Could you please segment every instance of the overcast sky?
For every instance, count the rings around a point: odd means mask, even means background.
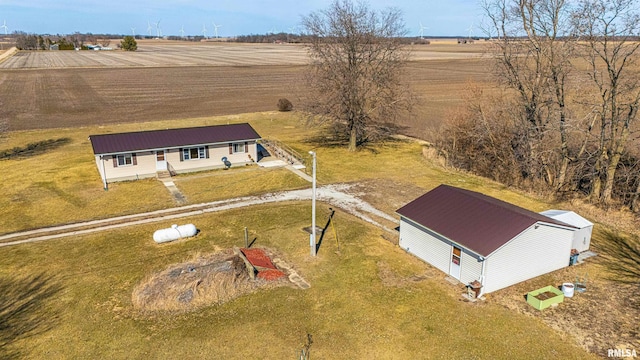
[[[122,34],[157,34],[155,23],[159,21],[159,29],[163,35],[180,35],[183,28],[185,35],[202,35],[203,25],[207,30],[207,37],[214,34],[213,22],[218,24],[218,36],[228,36],[254,34],[264,34],[268,32],[300,32],[295,29],[299,24],[301,17],[317,10],[326,9],[332,0],[190,0],[6,0],[0,0],[0,27],[6,22],[8,32],[20,31],[42,34],[99,33]],[[371,0],[365,1],[372,9],[382,9],[391,6],[401,9],[409,36],[418,36],[422,22],[424,36],[443,36],[468,35],[471,25],[475,35],[481,35],[478,26],[481,20],[481,13],[477,0]],[[0,34],[6,30],[2,26]]]

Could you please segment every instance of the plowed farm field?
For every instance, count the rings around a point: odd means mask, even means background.
[[[303,46],[288,44],[246,44],[165,42],[140,42],[137,52],[110,51],[58,51],[20,52],[0,64],[0,119],[7,120],[10,130],[69,127],[88,125],[178,119],[276,110],[277,99],[284,97],[292,101],[295,105],[301,104],[307,93],[303,79],[307,57]],[[477,45],[440,44],[415,47],[406,77],[419,99],[413,115],[403,120],[414,135],[421,136],[440,123],[450,110],[462,105],[462,94],[469,81],[487,83],[489,62],[482,54],[483,46]]]

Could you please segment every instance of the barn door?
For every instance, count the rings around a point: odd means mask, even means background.
[[[461,249],[455,246],[452,246],[452,251],[450,269],[450,275],[455,278],[459,280],[460,279],[461,269]]]

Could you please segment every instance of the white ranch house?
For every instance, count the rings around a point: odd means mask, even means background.
[[[257,161],[257,142],[261,136],[247,123],[235,124],[122,133],[93,135],[89,137],[93,148],[96,164],[105,188],[109,182],[139,179],[149,177],[155,177],[160,173],[175,174],[250,164]]]
[[[396,211],[401,216],[399,246],[464,284],[469,284],[478,280],[482,285],[482,294],[489,293],[512,285],[568,266],[570,262],[575,226],[519,207],[479,193],[445,185],[441,185]]]

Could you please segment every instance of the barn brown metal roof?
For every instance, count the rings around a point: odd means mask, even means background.
[[[398,214],[415,222],[482,256],[487,256],[528,228],[538,222],[548,223],[570,228],[574,227],[564,223],[500,200],[475,192],[445,185],[441,185],[397,210]]]
[[[108,154],[137,151],[155,149],[160,149],[228,142],[260,139],[260,135],[247,123],[234,124],[172,129],[93,135],[89,136],[93,148],[94,154]]]

